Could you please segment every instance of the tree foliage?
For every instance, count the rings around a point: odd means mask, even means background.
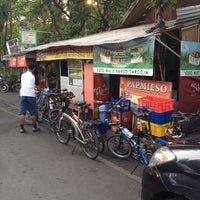
[[[20,30],[37,30],[37,39],[38,45],[40,44],[82,36],[103,31],[119,26],[119,22],[134,0],[93,0],[93,4],[87,4],[87,0],[0,0],[0,33],[1,44],[2,45],[0,50],[1,54],[5,53],[5,47],[6,41],[16,38],[20,39]]]
[[[0,54],[6,54],[6,41],[16,38],[20,39],[20,30],[37,30],[37,39],[38,45],[54,41],[65,40],[71,38],[78,37],[112,29],[118,27],[122,18],[132,4],[136,0],[90,0],[90,4],[88,4],[88,0],[1,0],[0,3]],[[167,7],[175,4],[177,0],[147,0],[147,9],[154,7],[156,8],[156,23],[159,23],[163,21],[162,14],[163,10]]]

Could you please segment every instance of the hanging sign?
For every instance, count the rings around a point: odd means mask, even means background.
[[[27,67],[26,58],[25,56],[20,56],[18,57],[10,57],[8,63],[8,67]]]
[[[6,42],[7,50],[9,55],[19,53],[20,51],[20,47],[18,39],[16,38],[17,39],[13,39]]]
[[[16,57],[10,57],[8,61],[8,67],[16,67],[16,59],[17,61]]]
[[[200,76],[200,43],[198,42],[182,41],[181,44],[181,61],[180,76]]]
[[[17,60],[16,63],[17,67],[26,67],[27,65],[26,61],[26,57],[24,56],[20,56],[16,58],[18,59]]]
[[[152,76],[153,74],[153,60],[154,50],[155,38],[156,37],[152,36],[151,37],[139,38],[129,41],[116,44],[106,44],[94,47],[94,72],[96,73],[109,74],[118,74],[131,75]]]
[[[172,83],[170,82],[155,81],[151,80],[138,79],[132,78],[120,77],[120,96],[122,96],[126,98],[132,100],[130,101],[136,104],[137,104],[138,100],[138,98],[144,97],[148,95],[153,96],[165,98],[170,99],[172,95]]]
[[[21,44],[26,45],[37,45],[37,32],[33,30],[21,30],[20,33],[21,40]]]

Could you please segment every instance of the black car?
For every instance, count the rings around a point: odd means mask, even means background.
[[[166,147],[162,147],[155,152],[152,157],[150,161],[149,166],[144,169],[143,173],[142,182],[142,186],[141,199],[144,200],[200,200],[200,132],[193,137],[191,137],[184,140],[179,144],[173,145]]]

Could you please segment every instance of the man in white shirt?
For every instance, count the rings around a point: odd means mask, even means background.
[[[27,70],[26,72],[22,74],[21,79],[20,99],[20,109],[19,113],[20,129],[20,133],[24,133],[25,131],[24,127],[25,121],[25,117],[27,110],[30,113],[33,126],[32,131],[35,132],[39,131],[39,129],[37,126],[37,104],[35,90],[36,85],[35,76],[34,77],[33,72],[35,69],[35,64],[32,62],[31,61],[28,65]]]

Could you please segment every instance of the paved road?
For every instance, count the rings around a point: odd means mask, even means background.
[[[59,200],[88,200],[92,199],[127,200],[132,198],[135,200],[140,200],[140,191],[142,167],[140,167],[132,174],[129,173],[137,163],[133,160],[120,160],[114,158],[106,152],[101,155],[94,161],[87,158],[78,147],[72,156],[72,150],[74,146],[73,141],[68,145],[63,145],[58,142],[53,134],[48,133],[46,126],[42,124],[40,127],[43,130],[39,133],[32,133],[30,123],[26,123],[26,128],[29,132],[25,134],[19,134],[18,115],[18,97],[16,93],[8,93],[4,94],[0,94],[0,200]]]

